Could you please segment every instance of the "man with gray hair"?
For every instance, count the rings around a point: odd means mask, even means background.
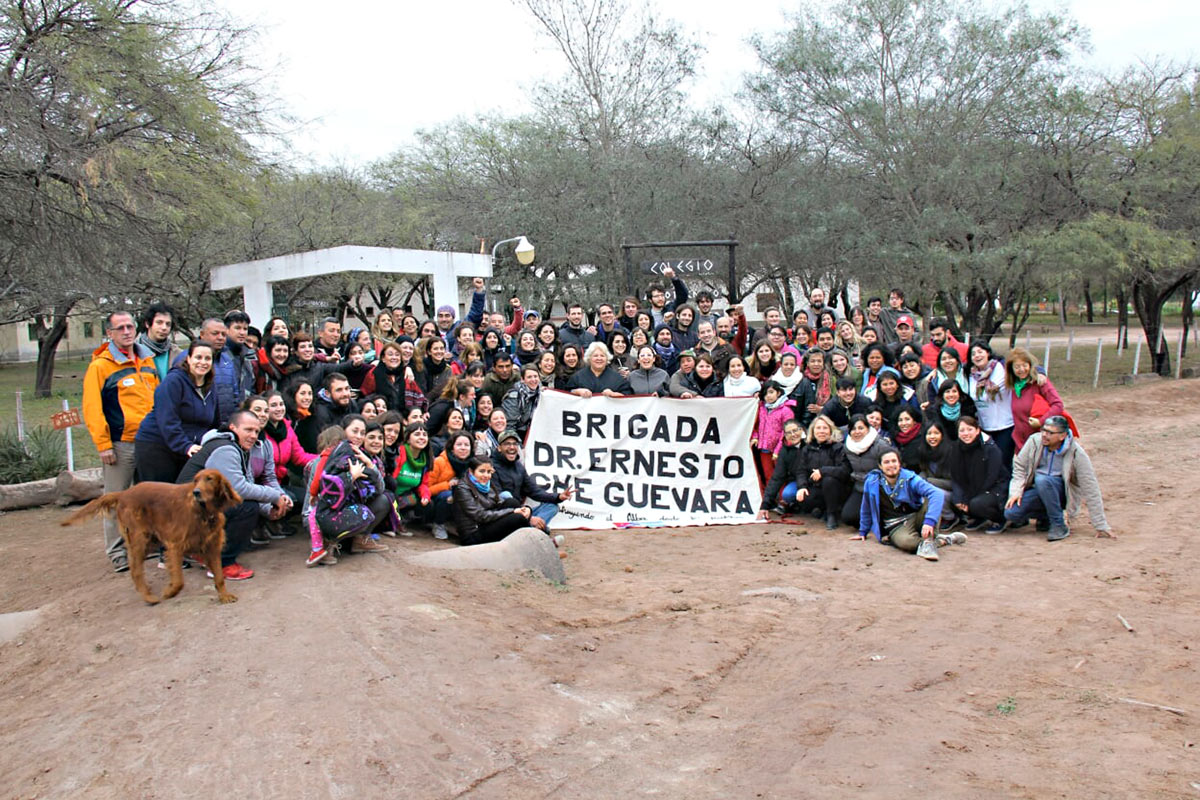
[[[1014,460],[1005,514],[1010,527],[1022,527],[1032,518],[1038,519],[1039,529],[1046,528],[1048,541],[1058,541],[1070,536],[1066,518],[1077,513],[1082,503],[1086,503],[1092,523],[1100,536],[1116,538],[1105,517],[1100,487],[1088,455],[1071,433],[1068,420],[1060,414],[1046,418],[1040,431],[1030,436]]]

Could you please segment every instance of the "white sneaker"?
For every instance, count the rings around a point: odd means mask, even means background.
[[[435,539],[442,540],[448,539],[448,533],[444,525],[440,524],[433,524],[432,529],[433,535]]]
[[[934,561],[939,560],[936,542],[930,539],[924,539],[919,545],[916,552],[917,555],[927,560]]]

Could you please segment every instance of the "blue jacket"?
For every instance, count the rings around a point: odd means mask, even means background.
[[[486,291],[473,291],[471,305],[463,322],[470,322],[477,331],[482,321],[486,299]],[[445,331],[442,338],[446,345],[448,352],[457,353],[456,338],[458,330],[462,322],[457,322],[449,330]]]
[[[216,396],[220,424],[224,425],[234,411],[238,409],[254,388],[254,376],[252,364],[242,355],[235,355],[230,348],[231,342],[227,341],[225,347],[214,361],[214,392]]]
[[[936,527],[940,518],[944,500],[943,492],[910,470],[902,468],[897,480],[897,487],[892,495],[894,504],[904,504],[918,509],[927,499],[928,503],[923,523]],[[865,537],[868,532],[874,535],[877,541],[881,541],[880,498],[881,485],[885,482],[882,472],[877,469],[867,475],[864,485],[860,516],[859,533]]]
[[[217,427],[217,402],[216,395],[211,386],[203,393],[195,384],[191,376],[181,367],[172,368],[166,378],[155,391],[153,409],[143,420],[136,437],[137,441],[164,445],[181,457],[186,457],[188,448],[200,443],[205,433]]]

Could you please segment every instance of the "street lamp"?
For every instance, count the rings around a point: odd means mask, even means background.
[[[521,236],[498,241],[493,248],[492,253],[492,259],[493,267],[496,266],[498,249],[503,245],[515,242],[514,253],[519,264],[523,266],[527,266],[533,262],[535,255],[535,249],[533,244],[528,240],[526,236]]]

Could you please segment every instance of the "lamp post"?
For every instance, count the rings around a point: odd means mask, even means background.
[[[498,249],[503,245],[511,243],[515,243],[514,252],[517,260],[521,265],[526,266],[533,262],[535,254],[535,249],[533,244],[528,240],[526,236],[520,236],[498,241],[494,246],[492,252],[492,264],[495,269],[498,257]]]
[[[503,245],[515,242],[514,254],[519,264],[526,267],[533,262],[535,255],[534,245],[528,240],[526,236],[522,236],[501,240],[496,243],[492,250],[492,259],[493,275],[497,265],[499,248]],[[495,310],[495,298],[493,297],[493,310]]]

